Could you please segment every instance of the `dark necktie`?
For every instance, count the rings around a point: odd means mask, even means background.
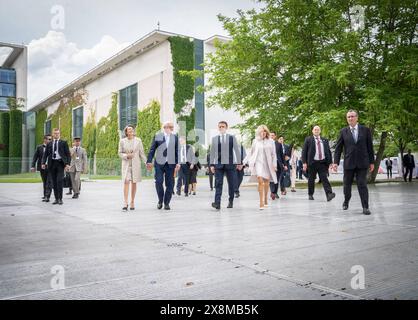
[[[53,159],[56,159],[56,155],[58,146],[58,140],[55,140],[54,142],[53,155]]]

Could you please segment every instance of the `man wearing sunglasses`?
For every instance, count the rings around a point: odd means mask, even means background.
[[[43,144],[37,146],[37,147],[32,160],[31,171],[34,172],[39,171],[42,179],[43,185],[43,193],[42,202],[48,202],[52,191],[52,181],[50,176],[48,173],[48,168],[42,169],[42,159],[46,149],[47,145],[52,139],[51,135],[45,135],[43,139]]]
[[[363,209],[363,214],[370,215],[369,204],[369,197],[367,185],[367,170],[374,171],[374,155],[372,135],[370,129],[362,125],[358,124],[358,113],[353,110],[349,110],[346,116],[349,126],[344,128],[340,131],[340,135],[337,141],[335,149],[333,169],[336,173],[340,160],[342,151],[344,148],[344,175],[343,179],[345,199],[343,205],[343,210],[347,210],[351,196],[351,190],[354,177],[356,177],[357,185]]]

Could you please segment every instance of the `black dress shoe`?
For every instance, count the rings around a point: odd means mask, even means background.
[[[176,194],[179,196],[181,195],[181,192],[179,191],[178,190]]]
[[[43,195],[42,200],[46,199],[45,195],[44,197]]]
[[[228,204],[227,208],[233,208],[233,202],[230,201]]]
[[[72,192],[68,192],[68,193],[65,194],[67,195],[72,195]]]
[[[218,210],[220,210],[220,204],[213,202],[212,205],[212,207]]]
[[[58,204],[61,205],[63,205],[63,201],[60,199],[59,201],[58,199]]]
[[[78,199],[79,198],[78,194],[74,194],[72,198],[74,199]]]
[[[51,204],[55,205],[60,203],[58,202],[60,201],[56,200]]]
[[[190,195],[187,193],[186,192],[185,197],[188,197]]]
[[[169,205],[167,204],[164,205],[164,210],[170,210],[171,209]]]
[[[332,200],[334,197],[335,199],[335,193],[331,192],[333,193],[328,193],[327,196],[327,200],[328,202]]]
[[[45,198],[45,199],[41,201],[45,202],[49,202],[50,201],[49,198]]]
[[[238,192],[235,193],[235,198],[239,198],[240,197],[240,193]]]
[[[158,203],[157,206],[158,209],[162,209],[162,205],[163,207],[162,203]]]
[[[344,202],[343,205],[343,210],[348,210],[348,206],[349,208],[348,203]]]
[[[370,215],[371,213],[369,209],[367,208],[363,208],[363,214],[366,215]]]
[[[314,200],[314,197],[311,195],[309,195],[309,200]]]

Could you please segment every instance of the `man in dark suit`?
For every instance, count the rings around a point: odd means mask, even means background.
[[[170,202],[173,194],[174,184],[174,175],[180,168],[178,156],[179,144],[177,136],[173,134],[174,124],[170,122],[166,122],[163,126],[163,130],[164,132],[156,134],[153,139],[147,159],[147,169],[151,171],[152,163],[155,155],[154,165],[155,169],[155,182],[158,199],[157,209],[161,209],[164,205],[164,210],[170,210]],[[165,182],[166,190],[164,190],[164,180]]]
[[[404,177],[404,181],[407,182],[407,178],[409,174],[409,182],[413,181],[412,180],[412,176],[415,166],[415,162],[414,157],[411,153],[411,149],[409,149],[407,155],[406,153],[403,157],[403,167],[405,168]]]
[[[313,135],[306,138],[303,146],[302,153],[303,170],[308,173],[308,192],[309,200],[314,200],[313,196],[315,187],[315,180],[317,173],[321,180],[328,201],[331,201],[335,197],[328,179],[328,172],[329,168],[332,163],[332,157],[328,140],[320,136],[321,130],[319,126],[314,126],[312,131]]]
[[[43,185],[43,193],[42,202],[48,202],[52,191],[52,182],[51,177],[48,173],[48,168],[42,169],[42,159],[46,149],[47,145],[52,139],[51,135],[45,135],[43,139],[43,143],[37,147],[32,160],[31,170],[32,172],[39,171],[42,179]]]
[[[392,168],[393,164],[392,160],[388,157],[385,161],[386,168],[387,172],[387,177],[388,179],[392,179]]]
[[[288,145],[285,144],[283,135],[278,138],[278,142],[282,145],[283,154],[284,158],[283,163],[284,169],[281,175],[280,182],[281,195],[286,195],[287,193],[285,185],[285,174],[290,176],[290,166],[291,150],[292,148]]]
[[[333,170],[337,171],[341,156],[342,151],[344,148],[344,194],[345,198],[342,209],[347,211],[351,197],[351,190],[354,176],[356,176],[358,191],[360,196],[364,215],[370,215],[369,204],[369,197],[367,185],[367,170],[374,171],[374,154],[372,137],[370,129],[362,125],[358,125],[358,113],[353,110],[349,110],[346,116],[349,126],[341,129],[339,137],[336,143]]]
[[[180,146],[179,155],[179,160],[180,168],[178,174],[177,191],[177,195],[181,195],[181,188],[183,184],[185,195],[187,198],[189,194],[189,188],[191,171],[189,171],[193,169],[195,163],[195,159],[193,149],[190,144],[186,144],[186,137],[179,137]]]
[[[239,190],[243,180],[244,174],[244,167],[242,167],[241,170],[236,169],[236,180],[235,193],[235,197],[238,198],[240,197],[240,192]],[[246,156],[246,152],[244,147],[241,143],[240,147],[241,157],[242,161]]]
[[[277,183],[271,182],[270,183],[271,199],[274,200],[279,197],[278,193],[279,185],[283,172],[289,168],[285,165],[285,157],[283,149],[283,145],[280,142],[276,141],[276,137],[277,137],[275,132],[270,132],[270,138],[274,141],[277,160],[277,169],[276,173],[277,177]]]
[[[234,193],[236,182],[236,169],[242,170],[242,161],[238,144],[236,140],[235,136],[226,133],[228,126],[227,122],[221,120],[218,125],[219,134],[212,139],[210,159],[211,172],[215,174],[215,200],[211,206],[219,211],[220,207],[222,193],[224,176],[226,175],[228,184],[229,202],[227,208],[233,208]]]
[[[42,163],[41,168],[45,170],[48,165],[48,170],[51,176],[53,187],[55,200],[53,204],[63,205],[62,199],[63,193],[63,186],[64,170],[68,171],[70,167],[71,160],[71,156],[70,152],[69,147],[66,141],[60,139],[60,131],[57,127],[53,131],[53,140],[49,142],[42,158]]]

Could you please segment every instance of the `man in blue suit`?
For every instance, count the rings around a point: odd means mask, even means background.
[[[163,132],[155,134],[147,159],[147,168],[149,171],[152,167],[152,162],[155,156],[154,164],[155,170],[155,183],[158,196],[158,203],[157,208],[160,209],[164,206],[164,210],[170,210],[170,201],[172,197],[174,185],[174,176],[180,167],[178,159],[178,152],[179,146],[178,137],[173,134],[174,125],[170,121],[163,124]],[[164,191],[164,180],[166,188]]]
[[[236,170],[242,170],[242,162],[240,148],[235,136],[226,133],[228,126],[227,122],[221,120],[218,124],[219,135],[215,136],[212,140],[210,156],[210,169],[215,175],[215,200],[211,206],[219,211],[220,207],[222,193],[224,176],[226,175],[228,184],[229,202],[227,208],[233,208],[234,193],[236,184]]]

